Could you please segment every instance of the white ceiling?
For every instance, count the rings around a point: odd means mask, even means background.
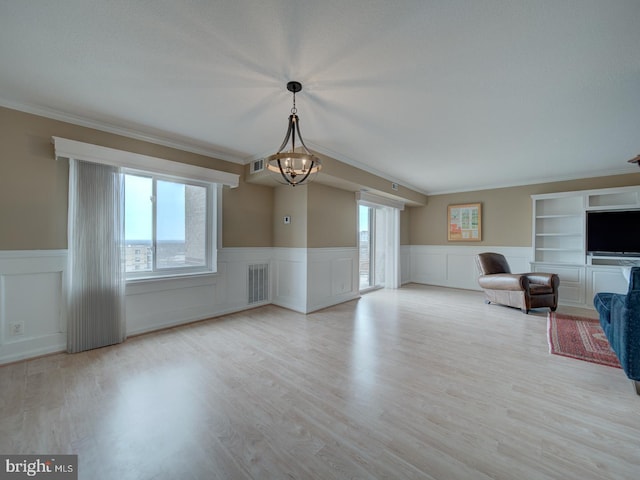
[[[640,0],[238,0],[216,1],[103,0],[0,0],[0,104],[212,155],[240,163],[275,152],[283,139],[292,96],[284,87],[288,79],[302,82],[303,90],[296,98],[305,143],[318,151],[429,194],[639,171],[626,161],[640,153]]]

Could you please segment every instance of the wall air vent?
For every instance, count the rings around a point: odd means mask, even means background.
[[[269,295],[269,264],[254,264],[248,266],[248,304],[250,305],[255,303],[268,301]]]
[[[260,159],[251,162],[250,171],[251,174],[253,174],[264,170],[264,159]]]

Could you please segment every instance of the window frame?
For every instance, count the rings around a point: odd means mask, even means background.
[[[217,262],[218,250],[222,248],[222,191],[224,186],[233,189],[239,187],[240,175],[228,172],[182,162],[78,141],[52,135],[51,140],[54,146],[54,159],[58,160],[75,159],[98,164],[109,165],[117,167],[121,170],[133,170],[185,180],[201,181],[212,184],[213,192],[211,199],[215,207],[210,209],[213,219],[210,228],[215,230],[211,232],[211,250],[210,255],[211,269],[200,274],[188,272],[187,277],[217,275]],[[182,276],[174,274],[170,275],[141,277],[140,282],[147,281],[178,278]],[[233,162],[233,159],[225,159],[225,155],[219,155],[208,152],[193,152]],[[125,276],[126,283],[133,283],[138,281]]]
[[[124,183],[124,175],[132,175],[152,179],[152,270],[124,272],[126,281],[129,282],[177,277],[193,276],[217,273],[217,248],[219,233],[221,209],[220,195],[221,185],[211,182],[179,176],[169,175],[146,170],[127,168],[121,168]],[[157,268],[157,181],[164,181],[186,185],[204,187],[206,192],[205,234],[205,266]],[[124,194],[126,203],[126,188]]]

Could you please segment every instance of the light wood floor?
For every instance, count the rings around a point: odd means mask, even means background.
[[[640,477],[640,400],[621,370],[548,354],[545,311],[539,310],[527,315],[506,307],[483,304],[481,293],[409,284],[401,289],[372,292],[357,300],[306,316],[271,306],[130,339],[121,345],[73,355],[61,354],[0,367],[0,453],[78,454],[80,479],[343,479],[347,478],[434,479],[636,479]],[[560,307],[560,311],[595,316],[595,312]]]

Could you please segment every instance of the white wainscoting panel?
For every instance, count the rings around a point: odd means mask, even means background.
[[[215,291],[217,283],[217,278],[214,274],[195,277],[157,279],[144,281],[128,282],[126,290],[126,319],[128,335],[143,333],[211,317],[216,315]]]
[[[610,292],[614,293],[627,294],[629,289],[629,282],[623,273],[621,266],[586,266],[587,276],[587,293],[585,301],[588,305],[593,307],[593,299],[596,293],[603,292]]]
[[[65,250],[35,250],[31,251],[0,251],[0,364],[60,351],[66,350],[66,317],[65,312],[64,289],[67,255]],[[15,324],[21,325],[23,333],[16,335],[13,331]]]
[[[131,282],[127,283],[126,300],[127,331],[129,335],[142,333],[214,317],[248,308],[248,265],[258,263],[270,263],[272,252],[271,248],[230,248],[218,250],[218,272],[214,274]]]
[[[354,247],[317,249],[293,248],[226,248],[218,251],[218,272],[213,274],[127,282],[125,303],[128,335],[139,334],[243,310],[258,305],[270,303],[304,313],[310,312],[359,297],[358,272],[358,250]],[[0,364],[50,353],[66,350],[65,276],[67,259],[67,251],[22,251],[0,252]],[[252,264],[269,264],[270,298],[258,304],[248,305],[248,267]],[[13,327],[16,323],[24,325],[24,334],[13,335]],[[407,246],[405,264],[409,265],[411,251]]]
[[[358,248],[319,248],[307,250],[307,270],[308,274],[307,281],[308,288],[305,314],[311,312],[357,298],[359,297],[358,258]]]
[[[264,304],[271,303],[273,288],[273,249],[269,247],[256,248],[252,247],[225,248],[218,251],[218,264],[220,281],[216,290],[218,305],[224,305],[223,314],[248,308],[248,273],[249,265],[256,264],[269,264],[270,270],[270,290],[269,299]],[[263,303],[255,303],[250,306],[254,307]]]
[[[476,290],[481,290],[476,281],[479,274],[475,262],[475,257],[478,253],[487,252],[494,252],[504,254],[513,272],[526,272],[530,270],[531,247],[488,247],[448,245],[411,245],[410,250],[410,277],[412,282],[456,288]]]
[[[465,252],[452,252],[447,255],[446,265],[447,263],[447,281],[448,285],[454,285],[458,288],[467,289],[480,289],[477,283],[478,271],[475,261],[475,255],[469,255]]]
[[[307,313],[307,248],[273,248],[273,272],[271,276],[273,280],[272,299],[272,303],[279,306],[303,313]]]
[[[447,281],[447,257],[446,252],[438,251],[434,252],[430,252],[428,247],[413,246],[411,250],[410,262],[411,266],[411,282],[438,285],[445,285]]]
[[[67,250],[49,251],[0,251],[0,364],[66,350],[65,276],[67,259]],[[262,263],[272,264],[274,252],[272,248],[236,248],[218,250],[218,270],[217,274],[128,282],[125,303],[128,335],[138,334],[243,310],[248,308],[248,264]],[[23,333],[18,335],[12,334],[15,323],[23,326]],[[306,287],[292,281],[301,290],[299,295],[303,298]]]

